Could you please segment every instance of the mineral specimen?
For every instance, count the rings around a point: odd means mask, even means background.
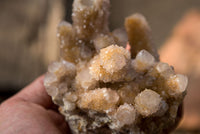
[[[125,28],[121,28],[110,32],[108,27],[109,5],[109,0],[75,0],[73,6],[73,25],[63,21],[58,27],[58,31],[57,35],[60,42],[61,54],[60,61],[55,62],[50,65],[46,74],[44,82],[47,92],[52,98],[53,102],[59,106],[59,110],[65,117],[71,129],[72,133],[77,134],[103,134],[143,134],[168,133],[176,126],[180,118],[182,102],[186,92],[187,82],[187,77],[180,74],[175,74],[173,68],[166,63],[159,62],[159,58],[151,41],[150,30],[147,22],[143,16],[139,14],[132,15],[125,20]]]

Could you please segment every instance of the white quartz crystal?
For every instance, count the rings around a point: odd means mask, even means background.
[[[82,68],[81,70],[77,75],[75,79],[76,79],[77,86],[79,86],[85,90],[87,90],[93,88],[94,88],[97,83],[97,81],[91,76],[89,72],[89,68]]]
[[[177,75],[172,76],[168,79],[167,83],[170,88],[168,92],[170,95],[174,95],[181,94],[184,92],[185,92],[188,82],[188,78],[184,75],[180,74],[175,74]]]
[[[136,109],[140,114],[144,116],[148,116],[153,114],[157,112],[160,108],[161,106],[161,102],[162,100],[159,94],[154,91],[149,89],[145,89],[145,90],[141,92],[141,93],[136,96],[135,101],[135,105]]]
[[[134,61],[133,65],[136,70],[143,71],[154,65],[155,61],[155,59],[149,52],[145,50],[141,50],[136,56],[135,60]]]
[[[165,78],[169,78],[170,76],[174,75],[174,71],[173,71],[172,67],[170,67],[167,63],[163,63],[161,62],[156,65],[156,69],[160,74],[162,76]]]
[[[118,129],[124,126],[124,125],[128,125],[133,124],[136,118],[136,111],[134,107],[130,104],[124,103],[126,104],[121,105],[117,110],[114,116],[114,123],[109,127],[112,127],[114,129]]]

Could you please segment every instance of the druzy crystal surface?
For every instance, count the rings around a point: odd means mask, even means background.
[[[188,80],[186,76],[179,74],[175,74],[173,68],[166,63],[159,62],[159,57],[153,45],[151,38],[151,30],[145,18],[140,14],[134,14],[126,18],[124,28],[117,29],[111,32],[108,27],[109,5],[109,0],[75,0],[73,4],[73,24],[66,22],[61,22],[58,27],[57,36],[59,40],[61,53],[59,61],[54,62],[48,67],[48,71],[45,76],[44,82],[47,92],[52,98],[53,102],[59,106],[59,110],[64,116],[70,127],[72,133],[77,134],[143,134],[168,133],[175,128],[180,118],[182,102],[185,95]]]

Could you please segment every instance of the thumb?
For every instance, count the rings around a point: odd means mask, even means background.
[[[42,106],[46,108],[50,108],[53,104],[53,103],[50,96],[47,93],[43,84],[44,75],[42,75],[29,85],[23,89],[21,91],[11,98],[12,99],[20,99],[24,101],[31,102]]]

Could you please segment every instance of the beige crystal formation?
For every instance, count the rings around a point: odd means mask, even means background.
[[[180,119],[182,102],[185,95],[188,80],[186,76],[179,74],[175,74],[173,68],[166,63],[159,62],[159,58],[151,41],[150,30],[148,23],[142,15],[136,14],[126,18],[124,28],[120,28],[110,32],[108,27],[109,5],[109,0],[75,0],[73,6],[73,24],[66,22],[62,22],[58,27],[58,31],[57,36],[60,42],[61,56],[60,61],[55,62],[50,65],[46,74],[44,82],[47,92],[52,98],[53,102],[59,106],[59,110],[65,117],[73,134],[79,134],[147,134],[168,133],[175,128]]]

